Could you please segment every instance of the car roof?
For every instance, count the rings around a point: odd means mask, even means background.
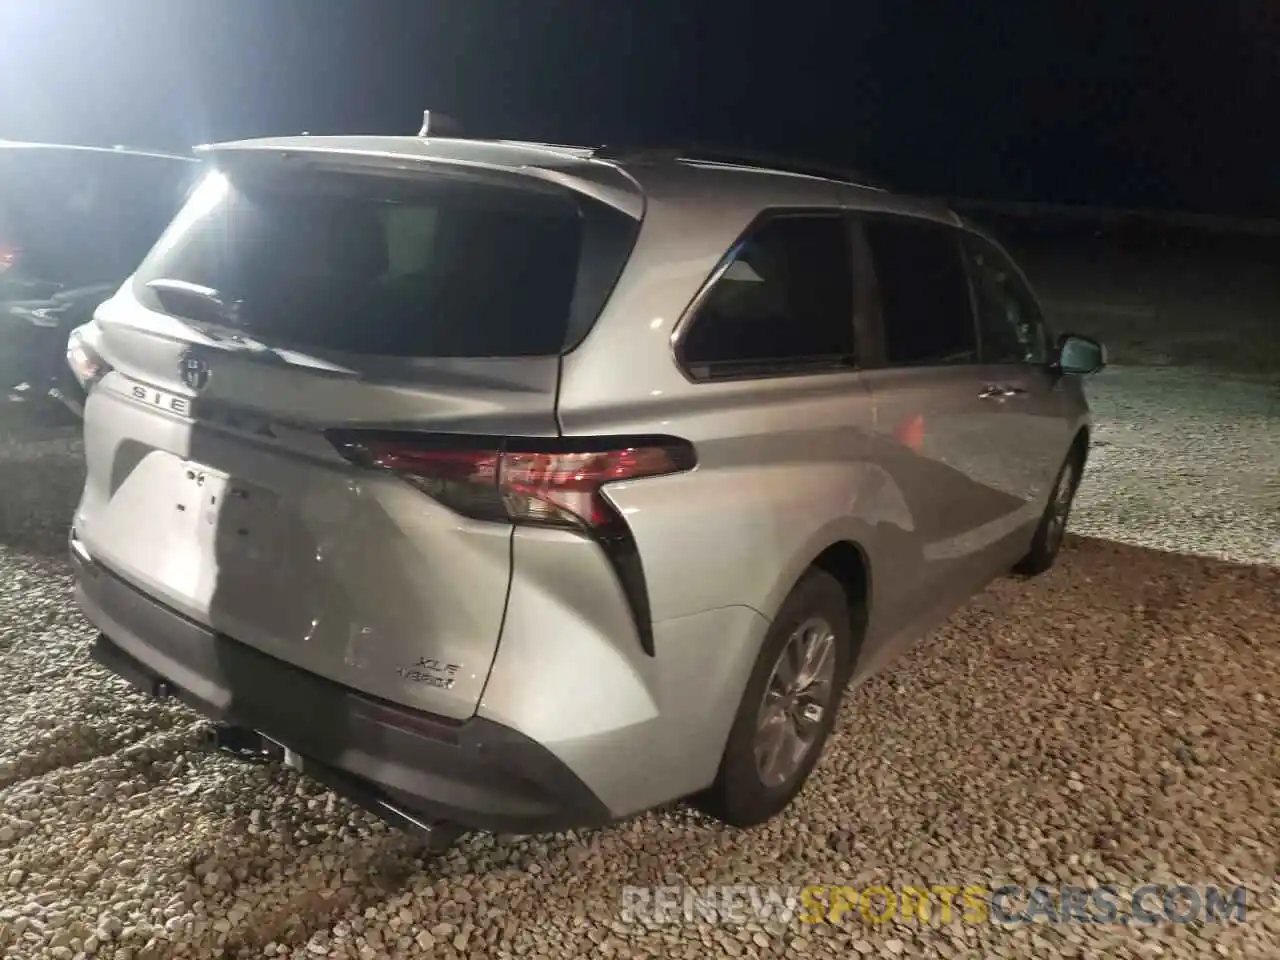
[[[391,167],[444,164],[464,168],[527,174],[584,192],[638,218],[643,214],[645,195],[653,188],[676,193],[709,191],[727,198],[738,196],[744,204],[838,206],[895,212],[957,224],[957,217],[943,204],[895,193],[854,171],[845,172],[806,162],[791,162],[726,151],[671,147],[616,149],[513,140],[477,139],[450,136],[304,135],[223,142],[195,147],[197,154],[220,156],[249,153],[273,153],[342,159],[354,158]]]
[[[160,151],[137,149],[120,146],[107,147],[84,145],[10,140],[0,139],[0,149],[61,151],[136,156],[157,159],[168,159],[191,163],[199,162],[195,156]]]

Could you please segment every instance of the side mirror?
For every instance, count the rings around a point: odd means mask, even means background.
[[[1096,373],[1105,367],[1107,363],[1106,347],[1100,342],[1089,337],[1073,334],[1065,334],[1059,339],[1056,365],[1059,371],[1065,374],[1087,376]]]

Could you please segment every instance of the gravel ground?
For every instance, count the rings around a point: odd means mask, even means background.
[[[824,956],[1021,957],[1259,957],[1280,955],[1280,570],[1275,568],[1278,418],[1257,385],[1199,379],[1185,371],[1114,369],[1093,384],[1099,444],[1084,485],[1071,539],[1057,569],[1037,582],[998,581],[888,672],[853,692],[816,777],[787,815],[757,832],[732,832],[679,807],[596,832],[533,838],[471,836],[438,860],[421,862],[406,838],[286,770],[246,766],[199,750],[200,722],[184,709],[146,701],[84,659],[91,632],[70,601],[62,530],[79,485],[76,443],[55,426],[6,438],[0,452],[0,802],[0,953],[13,958],[320,957]],[[1249,886],[1247,924],[1133,927],[868,924],[853,914],[837,925],[627,925],[619,917],[624,884],[1116,884],[1175,881]]]
[[[1280,565],[1280,382],[1207,375],[1191,368],[1112,367],[1092,379],[1087,392],[1095,419],[1088,483],[1081,487],[1072,526],[1077,533],[1170,551],[1201,554],[1230,560]]]

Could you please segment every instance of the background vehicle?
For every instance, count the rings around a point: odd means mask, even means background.
[[[68,332],[91,318],[93,309],[111,294],[142,258],[183,201],[199,166],[194,158],[132,150],[0,141],[0,391],[7,393],[26,383],[29,397],[42,395],[54,388],[75,408],[79,405],[79,387],[66,371],[65,354]]]
[[[428,137],[291,138],[211,147],[211,171],[139,269],[85,330],[87,479],[71,538],[81,607],[103,631],[95,655],[148,691],[181,696],[210,715],[265,735],[310,771],[402,819],[526,833],[600,823],[688,794],[729,823],[756,824],[787,805],[816,763],[847,683],[867,676],[1000,572],[1045,570],[1055,557],[1088,446],[1088,415],[1078,378],[1103,362],[1096,343],[1051,337],[1025,280],[1000,249],[946,210],[828,175],[657,151],[613,151]]]

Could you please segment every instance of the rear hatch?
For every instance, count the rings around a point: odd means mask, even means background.
[[[593,323],[631,248],[635,219],[571,189],[515,172],[470,171],[415,162],[408,171],[337,158],[225,157],[201,185],[127,285],[97,311],[95,347],[111,370],[92,391],[85,411],[88,476],[75,530],[92,556],[144,591],[193,619],[283,660],[378,696],[458,719],[473,714],[495,653],[511,574],[511,524],[492,519],[470,519],[395,473],[356,465],[343,452],[364,437],[555,437],[560,354]],[[431,481],[448,488],[448,474]]]

